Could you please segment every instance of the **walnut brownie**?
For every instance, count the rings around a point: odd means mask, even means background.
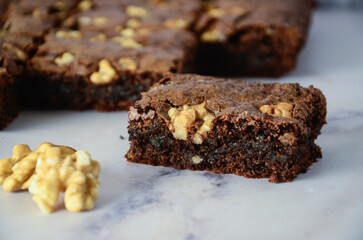
[[[94,108],[100,110],[113,110],[126,109],[140,97],[140,92],[147,91],[152,84],[160,80],[165,72],[182,72],[192,59],[189,52],[193,50],[197,43],[193,35],[185,31],[165,29],[142,29],[134,31],[126,28],[127,36],[123,36],[118,33],[113,35],[88,31],[60,30],[48,35],[36,54],[29,62],[29,74],[32,78],[31,87],[42,93],[36,96],[32,94],[28,96],[31,102],[37,106],[44,104],[54,107],[67,107],[78,109]]]
[[[59,25],[63,20],[67,18],[70,13],[77,4],[78,1],[72,0],[64,0],[60,1],[54,0],[19,0],[10,2],[8,11],[0,23],[1,27],[0,34],[0,52],[6,55],[5,59],[11,66],[7,70],[11,75],[15,83],[14,98],[19,97],[22,103],[27,103],[28,98],[23,98],[27,92],[37,93],[30,90],[32,85],[26,69],[28,61],[34,54],[37,50],[38,46],[43,42],[44,35],[51,29]]]
[[[72,8],[76,6],[73,0],[56,1],[56,0],[21,0],[17,1],[12,1],[10,8],[6,15],[1,27],[0,34],[1,49],[0,50],[8,54],[11,59],[15,60],[18,65],[23,65],[36,50],[38,46],[43,40],[44,35],[48,32],[50,28],[54,27],[67,17]]]
[[[269,182],[284,182],[293,180],[299,173],[305,172],[311,164],[321,157],[321,150],[314,142],[325,122],[326,112],[326,100],[321,91],[312,87],[304,88],[297,84],[273,84],[255,83],[236,80],[230,80],[194,75],[175,75],[169,74],[146,93],[142,93],[142,97],[129,112],[129,134],[130,148],[126,156],[127,160],[131,162],[172,167],[180,169],[205,170],[217,173],[230,173],[252,178],[270,178]]]
[[[42,93],[36,96],[23,94],[29,102],[38,107],[43,104],[53,107],[68,107],[76,109],[93,108],[106,111],[126,109],[140,97],[140,93],[149,89],[151,85],[159,81],[165,72],[184,72],[189,70],[194,60],[194,53],[197,46],[197,40],[193,33],[182,29],[194,24],[191,16],[199,10],[198,5],[191,2],[191,6],[182,8],[177,11],[178,5],[182,6],[180,1],[164,1],[163,5],[146,1],[134,1],[128,5],[126,1],[116,2],[109,6],[98,1],[88,1],[86,8],[83,0],[78,6],[79,11],[66,20],[62,27],[49,33],[35,55],[29,62],[29,75],[33,80],[30,87]],[[163,25],[168,20],[172,21],[178,14],[186,17],[183,26]]]
[[[60,1],[54,0],[20,0],[18,3],[14,4],[8,12],[3,28],[6,32],[6,35],[13,34],[20,36],[25,36],[32,37],[35,43],[42,40],[43,35],[47,32],[50,28],[58,26],[63,20],[67,18],[69,14],[76,5],[77,1],[71,0],[64,0]]]
[[[217,75],[242,75],[265,76],[279,76],[291,70],[295,67],[297,56],[305,42],[312,12],[314,5],[314,1],[310,0],[252,0],[210,0],[203,15],[199,20],[195,28],[199,34],[201,42],[199,48],[197,61],[199,73]]]

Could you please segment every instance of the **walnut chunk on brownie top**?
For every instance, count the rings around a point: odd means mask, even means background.
[[[219,173],[232,173],[254,178],[269,177],[271,182],[290,181],[299,173],[304,172],[321,154],[320,148],[313,143],[325,123],[326,107],[326,101],[320,90],[310,87],[304,88],[297,84],[275,84],[253,83],[236,80],[230,80],[194,75],[175,75],[171,74],[152,87],[147,93],[143,93],[141,100],[137,101],[135,107],[131,108],[129,117],[130,149],[126,156],[129,161],[154,165],[170,166],[181,169],[207,170]]]

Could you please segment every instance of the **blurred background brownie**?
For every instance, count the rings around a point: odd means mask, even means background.
[[[280,76],[292,70],[295,66],[298,55],[306,40],[312,12],[314,6],[314,2],[310,0],[252,0],[213,0],[207,1],[206,8],[201,18],[200,17],[195,28],[200,38],[200,44],[196,64],[199,73],[211,75],[218,75],[227,76],[231,75],[266,76]]]
[[[194,34],[188,30],[194,25],[197,15],[201,10],[201,3],[197,1],[177,1],[77,1],[73,0],[61,1],[29,1],[21,0],[7,15],[3,26],[2,37],[7,51],[21,53],[25,69],[20,78],[19,92],[23,107],[49,107],[81,109],[93,108],[106,111],[126,109],[140,97],[140,92],[146,91],[167,72],[188,72],[192,71],[197,44],[197,40]]]
[[[45,43],[41,45],[37,53],[29,63],[30,76],[33,80],[30,87],[41,93],[37,96],[23,94],[33,105],[40,106],[45,103],[46,106],[59,107],[68,107],[76,109],[93,108],[106,111],[126,109],[140,97],[140,93],[148,90],[152,84],[160,80],[165,72],[183,72],[193,58],[191,54],[197,44],[196,39],[188,32],[157,28],[132,30],[131,28],[124,28],[124,36],[117,33],[107,35],[100,32],[60,30],[49,34],[45,39]],[[68,36],[77,36],[77,39],[69,39]]]

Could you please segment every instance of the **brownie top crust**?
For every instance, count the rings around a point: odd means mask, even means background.
[[[261,120],[265,122],[271,122],[275,124],[293,124],[306,131],[306,135],[312,133],[315,138],[318,135],[322,126],[325,122],[326,108],[326,99],[320,90],[311,86],[304,88],[297,84],[260,83],[237,80],[229,80],[211,77],[207,77],[196,75],[188,75],[170,74],[165,76],[162,80],[151,88],[150,91],[142,94],[142,99],[136,103],[136,108],[140,108],[144,110],[151,109],[168,120],[167,111],[172,107],[196,105],[205,102],[207,110],[211,112],[218,118],[233,122],[247,118],[251,120]],[[290,117],[278,116],[274,116],[261,112],[261,106],[276,106],[282,103],[286,103],[292,106]]]
[[[112,81],[119,79],[123,76],[134,73],[139,74],[149,73],[182,72],[189,68],[194,57],[193,53],[197,45],[197,40],[192,32],[188,31],[195,22],[196,16],[201,7],[200,1],[188,1],[188,5],[180,1],[129,1],[88,1],[87,6],[80,2],[69,18],[65,19],[58,28],[52,30],[44,36],[44,43],[40,45],[36,53],[29,63],[31,70],[67,76],[78,76],[93,83],[91,75],[99,70],[101,62],[113,73]]]
[[[129,0],[118,1],[120,0],[113,1],[95,0],[90,8],[91,11],[82,11],[76,15],[77,18],[82,16],[99,17],[108,17],[115,20],[126,17],[137,19],[143,27],[162,26],[170,28],[187,29],[193,25],[196,19],[198,14],[202,9],[202,5],[200,1],[190,0],[165,0],[161,1],[157,0],[150,1],[150,0]],[[184,23],[177,27],[170,24],[176,21]],[[117,15],[113,14],[117,13]]]
[[[179,31],[168,29],[155,29],[149,30],[142,33],[136,32],[131,43],[134,44],[129,47],[124,47],[118,41],[118,37],[107,37],[101,41],[96,40],[100,33],[88,31],[77,31],[83,38],[78,40],[70,39],[60,39],[56,37],[62,30],[48,34],[46,38],[46,42],[40,46],[38,52],[31,61],[33,68],[45,71],[57,72],[66,74],[87,76],[98,70],[98,63],[103,59],[107,59],[117,72],[127,70],[120,61],[121,57],[129,59],[136,64],[135,70],[141,72],[147,71],[162,72],[180,72],[182,68],[182,61],[188,52],[187,50],[193,48],[196,44],[196,40],[190,33],[183,30]],[[57,65],[56,58],[62,58],[64,53],[70,53],[73,59],[69,64]],[[72,31],[62,31],[69,34]]]

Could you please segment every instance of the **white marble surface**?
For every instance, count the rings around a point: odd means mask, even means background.
[[[305,86],[312,84],[322,89],[328,100],[328,122],[317,141],[323,150],[323,158],[312,166],[306,174],[300,175],[293,183],[271,184],[265,179],[256,180],[230,175],[217,175],[205,172],[179,171],[172,169],[127,163],[123,157],[128,149],[128,141],[119,139],[120,134],[127,139],[127,112],[112,113],[58,111],[46,112],[23,112],[10,127],[0,133],[0,157],[10,156],[14,145],[27,142],[33,148],[44,141],[69,145],[79,149],[86,149],[102,164],[100,197],[93,211],[76,214],[69,213],[62,207],[51,215],[44,215],[38,209],[27,192],[9,193],[0,190],[0,239],[63,239],[219,239],[363,239],[363,42],[363,12],[329,11],[316,12],[309,41],[301,55],[298,67],[292,74],[283,78],[280,82],[298,82]]]

